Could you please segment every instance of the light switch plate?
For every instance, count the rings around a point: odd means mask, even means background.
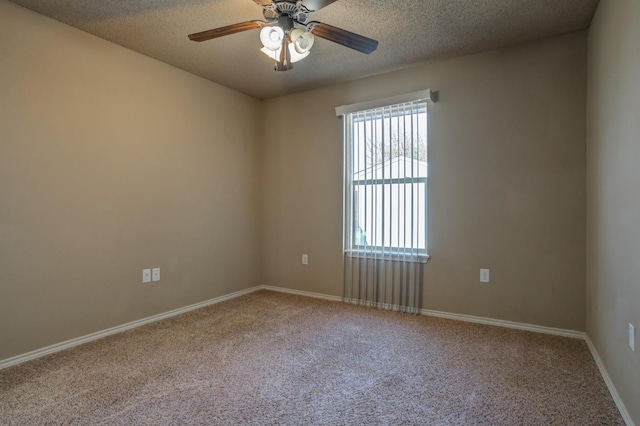
[[[143,269],[142,274],[142,281],[143,283],[147,283],[151,282],[151,269]]]
[[[635,328],[633,324],[629,323],[629,346],[632,352],[635,352]]]
[[[302,254],[302,264],[304,265],[308,265],[308,255],[306,254]]]
[[[153,268],[152,271],[152,281],[157,282],[155,281],[160,281],[160,268]]]
[[[490,270],[488,269],[480,269],[480,282],[485,283],[489,283],[490,281]]]

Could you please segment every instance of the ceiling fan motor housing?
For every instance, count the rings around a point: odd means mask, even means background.
[[[267,20],[272,21],[278,20],[283,16],[288,16],[298,23],[303,25],[308,22],[310,15],[310,10],[302,4],[301,0],[296,1],[275,1],[270,4],[263,7],[263,15]]]
[[[285,31],[285,33],[289,31],[293,28],[294,24],[294,19],[287,15],[283,15],[278,18],[278,23],[277,25]]]

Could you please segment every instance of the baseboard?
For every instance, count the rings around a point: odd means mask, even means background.
[[[589,349],[609,391],[627,426],[635,426],[635,425],[629,414],[616,389],[595,347],[587,334],[585,340]]]
[[[247,289],[167,312],[142,319],[53,345],[4,360],[0,362],[0,370],[15,365],[104,337],[167,318],[221,302],[260,290],[265,290],[285,293],[332,301],[343,301],[343,297],[273,286],[261,285]],[[423,309],[420,314],[430,316],[503,327],[576,338],[585,339],[585,333],[576,331],[534,325],[452,313]]]
[[[580,339],[585,339],[586,336],[584,332],[572,330],[549,327],[503,320],[480,317],[462,314],[457,314],[433,310],[423,309],[419,312],[423,315],[462,321],[489,325],[507,328],[529,331],[540,333],[555,335]]]
[[[475,323],[542,333],[581,339],[585,339],[585,332],[541,326],[524,323],[520,323],[508,321],[468,315],[451,313],[433,310],[423,309],[418,312],[422,315]],[[286,293],[334,301],[343,301],[343,297],[290,289],[281,287],[261,285],[260,289]],[[384,309],[399,310],[398,306],[379,306]],[[351,303],[358,304],[358,300],[351,299]]]
[[[334,301],[342,301],[342,297],[338,296],[326,295],[326,294],[297,290],[275,286],[261,285],[259,288],[263,290],[292,294],[296,295],[309,297],[319,299]]]
[[[57,352],[111,335],[165,319],[191,311],[215,304],[247,294],[260,290],[262,286],[258,286],[243,290],[184,307],[124,324],[104,330],[39,349],[20,355],[0,361],[0,370]]]

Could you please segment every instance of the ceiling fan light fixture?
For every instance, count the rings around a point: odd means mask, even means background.
[[[310,13],[331,4],[337,0],[252,0],[257,4],[262,7],[265,20],[252,20],[187,35],[191,41],[201,42],[237,33],[260,28],[260,39],[263,47],[261,51],[274,60],[276,71],[285,71],[293,69],[293,63],[308,57],[316,36],[366,54],[372,53],[378,46],[378,41],[351,32],[331,25],[316,21],[309,21]]]
[[[267,26],[261,29],[260,38],[261,42],[266,49],[273,51],[280,49],[283,40],[285,35],[283,29],[277,26]]]
[[[312,33],[298,29],[293,29],[290,33],[290,39],[297,53],[300,54],[308,53],[313,45],[314,41],[314,37]]]

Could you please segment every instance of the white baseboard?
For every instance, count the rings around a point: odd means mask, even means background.
[[[221,302],[260,290],[265,290],[285,293],[314,298],[342,302],[343,297],[274,286],[261,285],[247,289],[163,313],[80,337],[0,361],[0,369],[5,368],[69,348],[104,337],[167,318]],[[576,331],[534,325],[452,313],[423,309],[420,314],[430,316],[503,327],[576,338],[585,339],[585,333]]]
[[[225,301],[231,299],[260,290],[262,286],[258,286],[243,290],[173,310],[160,314],[152,316],[100,331],[66,341],[0,361],[0,370],[57,352],[95,340],[161,320]]]
[[[433,310],[422,309],[420,313],[423,315],[449,319],[469,322],[501,327],[528,331],[574,338],[581,339],[585,339],[586,336],[584,332],[536,325],[482,317],[460,314],[450,313]]]
[[[631,418],[614,385],[595,347],[587,334],[585,339],[588,347],[603,378],[607,387],[627,426],[636,426]]]
[[[285,293],[314,298],[333,301],[342,301],[342,297],[329,295],[324,294],[298,290],[274,286],[261,285],[259,288],[263,290]]]
[[[585,333],[578,331],[527,324],[468,315],[451,313],[433,310],[423,309],[418,312],[422,315],[483,324],[495,326],[522,330],[568,337],[581,339],[585,339]],[[309,292],[274,286],[269,286],[261,285],[260,289],[286,293],[328,300],[335,301],[343,301],[343,297]],[[398,306],[378,306],[384,309],[395,310],[399,310]],[[358,300],[351,299],[351,303],[358,304]]]

